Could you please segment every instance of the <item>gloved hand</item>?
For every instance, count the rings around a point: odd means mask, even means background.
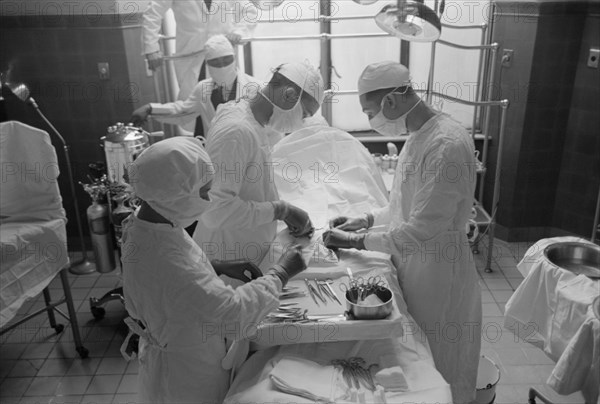
[[[136,126],[140,126],[146,121],[152,110],[150,104],[146,104],[139,108],[134,111],[130,119],[130,122],[134,124]]]
[[[287,249],[282,255],[278,261],[278,263],[269,269],[268,273],[279,277],[284,287],[291,278],[305,270],[307,266],[302,256],[302,247],[298,245],[294,245]]]
[[[157,51],[152,53],[146,54],[146,57],[148,64],[149,69],[153,71],[162,66],[163,59],[163,55],[161,51]]]
[[[256,265],[250,262],[243,260],[221,261],[215,260],[210,262],[218,275],[225,275],[233,279],[239,280],[245,283],[249,282],[262,276],[262,273]]]
[[[284,201],[274,201],[273,204],[275,213],[273,218],[276,220],[283,220],[287,225],[293,237],[298,237],[311,236],[314,231],[314,228],[310,220],[308,213],[301,209]]]
[[[234,33],[227,33],[229,34],[225,34],[225,36],[233,46],[235,46],[241,43],[242,36],[240,34]]]
[[[327,248],[355,248],[361,250],[365,249],[364,240],[366,234],[359,234],[348,232],[342,230],[336,229],[331,229],[324,232],[322,237],[324,243]]]
[[[340,216],[330,220],[329,225],[331,229],[336,228],[340,230],[353,231],[365,228],[370,228],[373,224],[373,215],[369,213],[365,213],[363,216],[350,218],[345,216]]]

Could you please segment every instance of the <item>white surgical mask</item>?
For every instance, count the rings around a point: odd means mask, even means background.
[[[171,222],[174,226],[186,228],[193,224],[209,206],[210,202],[203,199],[198,196],[185,196],[183,197],[175,198],[167,202],[147,201],[154,210]]]
[[[224,86],[228,89],[230,89],[237,76],[237,69],[235,63],[232,63],[226,66],[217,68],[217,67],[208,66],[209,75],[213,80],[217,86]]]
[[[369,122],[371,127],[376,131],[385,136],[399,136],[408,132],[406,124],[406,118],[416,107],[422,101],[421,99],[407,112],[395,120],[390,120],[384,116],[383,112],[385,96],[381,103],[381,107],[380,112],[373,117]]]
[[[280,133],[291,133],[301,128],[303,124],[303,112],[301,102],[302,90],[295,105],[290,110],[284,110],[275,104],[265,95],[261,91],[259,92],[273,107],[272,115],[267,125],[267,126]]]

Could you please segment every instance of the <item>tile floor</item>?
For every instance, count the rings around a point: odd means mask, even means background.
[[[137,367],[135,362],[126,363],[122,358],[119,349],[126,332],[121,321],[126,314],[120,302],[114,301],[105,305],[106,317],[100,321],[94,321],[89,309],[88,297],[99,297],[120,283],[118,273],[78,276],[69,275],[79,322],[85,347],[90,351],[89,358],[81,360],[75,351],[71,332],[68,326],[61,335],[56,335],[48,323],[46,316],[42,315],[1,336],[0,341],[0,400],[3,404],[86,403],[132,403],[136,401],[137,379]],[[529,387],[534,386],[556,404],[571,403],[584,403],[580,393],[560,397],[544,384],[554,365],[541,350],[517,338],[503,326],[503,315],[505,304],[523,279],[515,266],[530,246],[525,243],[509,244],[497,241],[494,248],[492,273],[484,273],[484,254],[475,256],[482,289],[484,323],[483,328],[482,353],[495,362],[501,370],[501,379],[496,390],[497,396],[495,402],[499,404],[526,403]],[[42,306],[44,298],[40,296],[22,306],[17,318]],[[50,285],[50,291],[59,298],[61,290],[60,282],[56,278]],[[485,241],[480,247],[484,251]]]

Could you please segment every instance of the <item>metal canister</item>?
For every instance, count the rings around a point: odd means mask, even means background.
[[[96,265],[96,270],[101,273],[105,273],[113,271],[116,267],[115,255],[110,228],[110,224],[107,206],[95,202],[87,208],[87,216],[92,244]]]
[[[138,154],[149,145],[149,140],[148,133],[142,129],[131,124],[124,125],[125,124],[121,123],[108,127],[106,136],[102,137],[103,144],[107,165],[107,171],[109,182],[126,183],[127,181],[126,171],[129,164],[134,161]]]

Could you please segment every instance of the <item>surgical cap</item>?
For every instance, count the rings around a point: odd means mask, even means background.
[[[133,163],[128,167],[129,181],[137,196],[148,203],[153,209],[176,225],[186,226],[192,218],[198,215],[197,209],[201,201],[199,194],[201,188],[213,179],[215,171],[208,154],[197,139],[188,137],[172,137],[156,143],[145,149]]]
[[[391,61],[385,61],[368,65],[361,74],[358,83],[358,90],[359,96],[374,91],[383,89],[396,88],[404,86],[408,86],[411,84],[410,73],[408,69],[399,63]]]
[[[222,57],[234,55],[234,50],[232,45],[230,41],[223,35],[213,35],[205,44],[206,60],[210,60]]]
[[[310,95],[320,104],[322,103],[324,96],[324,82],[318,70],[308,63],[287,63],[282,65],[278,70],[278,73],[282,75],[297,85],[306,93]]]

